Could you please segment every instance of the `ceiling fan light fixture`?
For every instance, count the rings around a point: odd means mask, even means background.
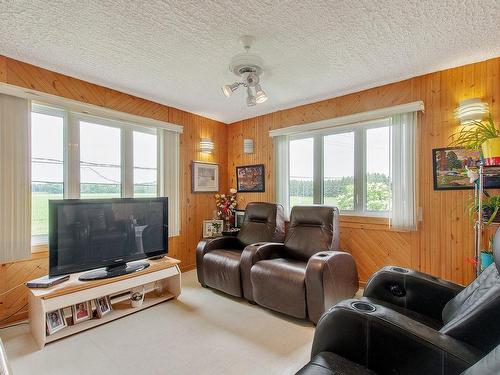
[[[256,103],[261,104],[259,103],[264,103],[268,98],[267,94],[262,89],[260,85],[261,84],[256,84],[255,86],[256,94],[255,92],[255,97]]]
[[[247,87],[247,96],[246,103],[247,101],[247,106],[254,106],[257,104],[256,99],[256,98],[253,94],[250,87]]]
[[[239,82],[234,82],[233,84],[227,85],[222,86],[222,91],[224,95],[228,98],[232,95],[233,92],[237,90],[240,84]]]
[[[265,102],[268,98],[267,94],[262,89],[259,83],[264,70],[262,57],[249,52],[252,45],[255,40],[253,36],[244,35],[239,39],[244,48],[245,52],[236,55],[232,57],[228,70],[241,79],[231,84],[222,86],[222,91],[225,97],[229,98],[233,92],[237,90],[239,86],[243,86],[247,88],[247,95],[246,102],[248,107]],[[255,94],[253,92],[252,88],[254,88]]]

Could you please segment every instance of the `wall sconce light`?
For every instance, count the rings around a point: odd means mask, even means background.
[[[208,138],[202,138],[200,142],[200,148],[201,152],[206,153],[212,153],[214,149],[214,144],[212,140]]]
[[[243,150],[245,154],[252,154],[254,151],[254,143],[253,139],[244,139],[243,142]]]
[[[483,102],[478,98],[472,98],[460,102],[458,107],[454,110],[454,114],[456,118],[460,121],[461,125],[468,125],[475,121],[481,121],[489,112],[489,108],[488,103]]]

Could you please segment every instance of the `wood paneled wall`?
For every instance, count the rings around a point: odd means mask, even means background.
[[[195,266],[195,247],[201,236],[201,221],[212,216],[214,205],[211,194],[191,194],[190,160],[202,160],[220,163],[221,192],[236,185],[235,166],[264,163],[266,167],[266,192],[239,194],[239,206],[244,207],[249,201],[275,201],[273,144],[268,132],[273,129],[299,124],[303,124],[335,117],[420,100],[425,102],[425,113],[419,116],[418,135],[419,185],[419,205],[422,209],[422,219],[417,232],[398,232],[390,230],[387,220],[376,218],[341,217],[341,246],[355,256],[362,282],[373,272],[384,265],[393,264],[415,268],[462,284],[470,281],[474,274],[473,266],[465,262],[466,258],[473,256],[473,233],[468,217],[464,214],[463,203],[471,195],[471,191],[433,191],[431,148],[447,146],[450,135],[458,128],[452,111],[460,100],[478,96],[489,103],[495,120],[500,122],[500,58],[434,73],[336,98],[273,113],[242,121],[226,126],[221,123],[156,103],[0,56],[0,81],[133,114],[170,122],[184,126],[184,132],[181,138],[181,236],[169,239],[170,254],[182,261],[181,268],[189,269]],[[26,317],[26,290],[22,282],[47,273],[47,256],[41,253],[28,260],[0,265],[0,325]],[[215,151],[211,156],[198,151],[199,140],[206,137],[214,139]],[[253,138],[255,142],[255,154],[243,154],[243,138]]]
[[[212,194],[191,194],[191,178],[190,165],[192,160],[202,160],[220,163],[220,191],[227,191],[227,126],[222,123],[103,87],[53,72],[28,64],[5,57],[0,56],[0,81],[10,84],[137,115],[182,125],[184,131],[180,138],[180,168],[182,176],[180,182],[181,226],[180,235],[169,239],[169,255],[182,261],[181,268],[185,270],[195,268],[195,250],[197,243],[202,236],[202,220],[212,217],[215,204]],[[0,265],[0,325],[26,317],[27,289],[22,285],[25,281],[48,273],[48,263],[47,253],[33,255],[33,259]],[[215,149],[213,154],[206,154],[199,152],[199,142],[201,138],[210,138],[214,141]],[[12,318],[4,319],[13,314]]]
[[[370,274],[382,266],[392,264],[415,268],[460,283],[468,283],[474,277],[474,267],[465,260],[473,255],[473,231],[468,217],[464,212],[464,201],[472,195],[471,191],[433,191],[431,149],[448,145],[450,135],[457,130],[458,125],[453,116],[453,110],[462,99],[478,97],[489,103],[494,118],[498,124],[500,120],[500,57],[487,61],[438,72],[375,88],[234,123],[229,126],[228,139],[228,159],[229,187],[236,186],[235,166],[264,163],[266,168],[266,193],[240,194],[240,207],[251,201],[273,201],[275,197],[273,143],[268,134],[269,130],[300,124],[421,100],[425,102],[425,113],[419,115],[418,131],[419,195],[419,205],[422,209],[422,219],[416,232],[398,232],[390,230],[387,220],[373,218],[341,217],[341,246],[352,253],[357,263],[361,281],[366,281]],[[255,154],[244,154],[242,143],[244,138],[253,138],[255,142]]]

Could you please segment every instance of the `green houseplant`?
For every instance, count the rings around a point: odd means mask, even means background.
[[[451,136],[452,140],[449,146],[457,146],[475,150],[481,150],[483,155],[485,165],[500,165],[500,129],[497,128],[490,113],[488,117],[485,121],[473,121],[469,126],[463,127],[456,133]]]
[[[488,196],[484,198],[482,203],[483,207],[483,220],[487,223],[484,225],[489,225],[493,222],[500,222],[500,214],[497,219],[498,212],[500,211],[500,195],[493,196]],[[469,212],[472,219],[478,211],[478,204],[474,198],[471,198],[470,202],[467,207]]]

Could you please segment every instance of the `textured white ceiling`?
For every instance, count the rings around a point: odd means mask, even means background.
[[[382,0],[342,1],[230,0],[140,1],[110,0],[66,1],[62,0],[40,1],[0,0],[0,54],[228,123],[290,107],[340,95],[434,71],[500,56],[500,0]],[[240,90],[228,99],[222,96],[220,86],[235,80],[227,68],[231,57],[243,51],[237,40],[242,34],[252,34],[258,39],[252,51],[259,53],[267,64],[262,83],[270,98],[266,103],[250,108],[246,108],[244,90]]]

